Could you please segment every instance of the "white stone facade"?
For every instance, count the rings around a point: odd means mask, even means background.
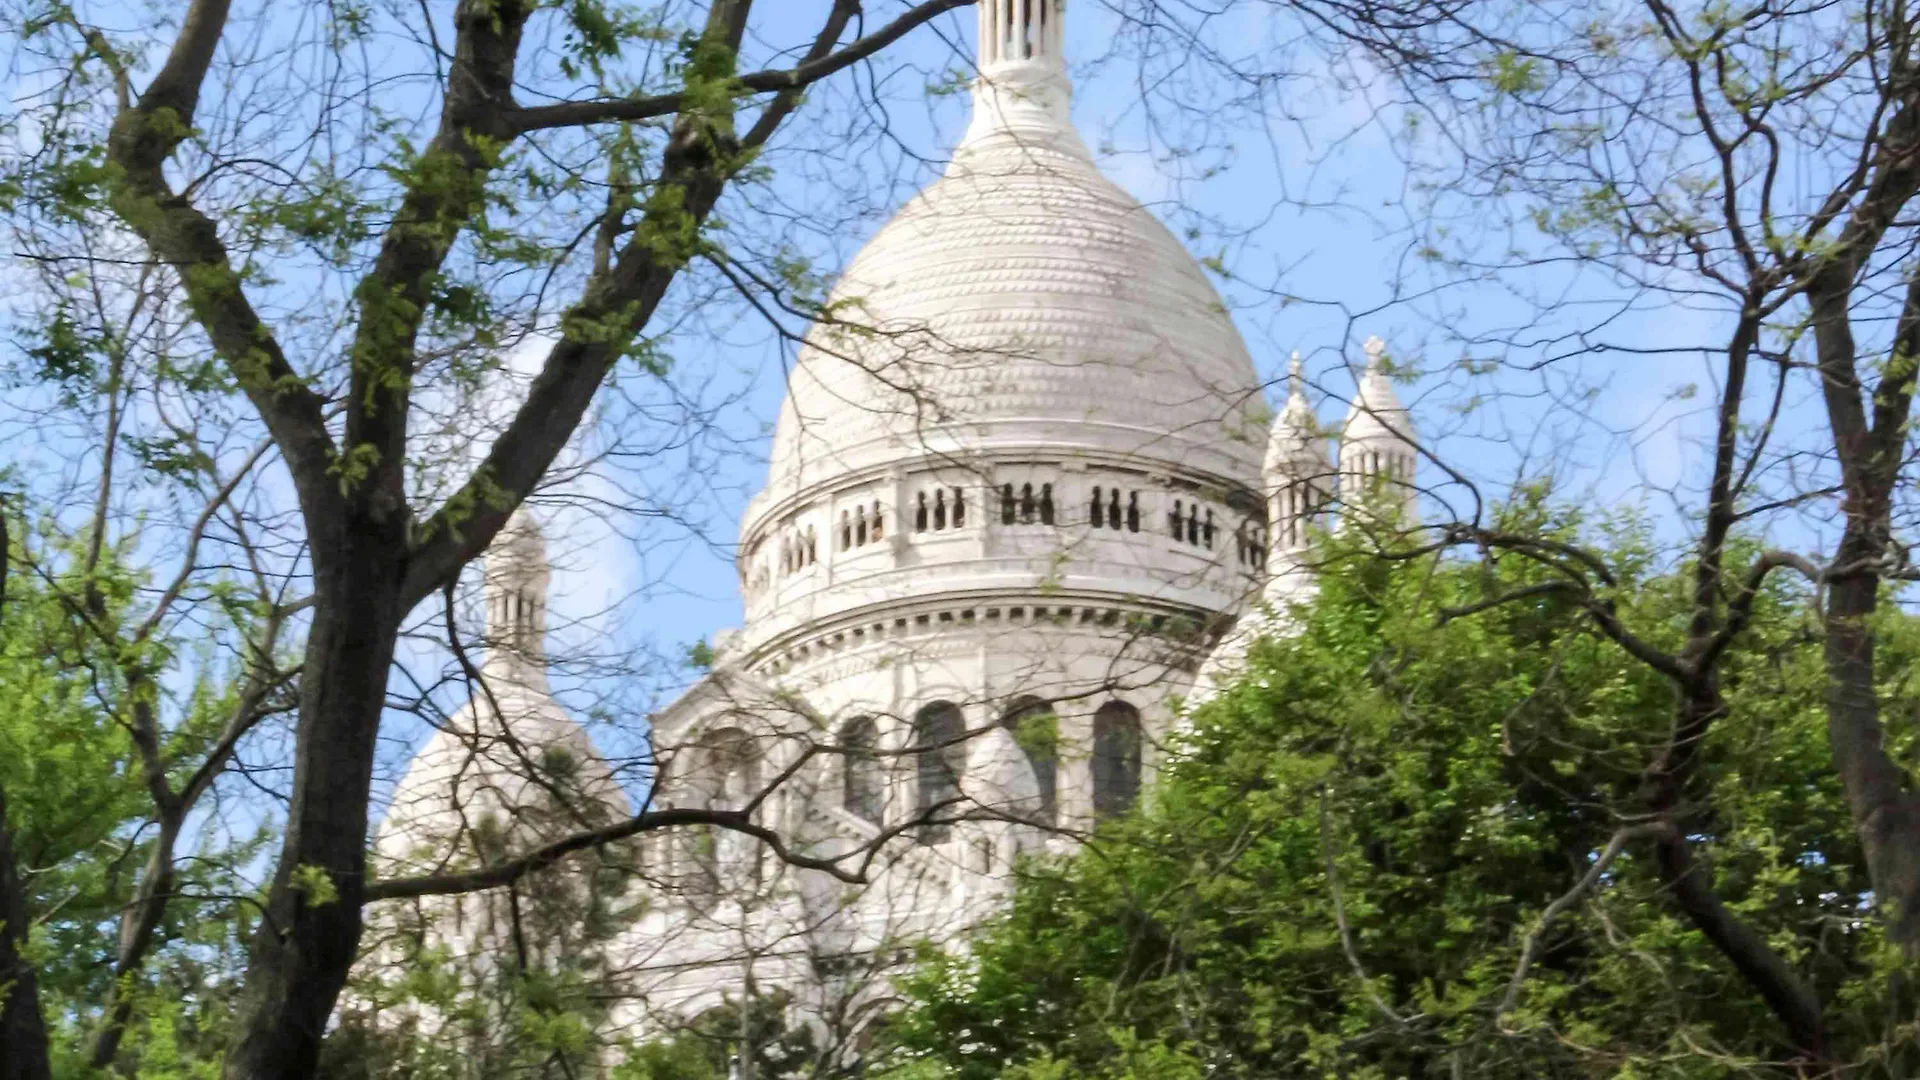
[[[1150,776],[1181,699],[1231,676],[1249,634],[1310,582],[1296,557],[1335,486],[1335,467],[1296,370],[1285,408],[1271,425],[1253,363],[1222,302],[1193,258],[1152,215],[1101,175],[1067,118],[1063,0],[983,0],[975,117],[944,175],[901,210],[851,263],[802,351],[775,431],[769,481],[744,512],[739,559],[746,625],[719,642],[713,672],[650,721],[663,773],[648,806],[741,809],[807,859],[842,858],[867,884],[785,864],[759,839],[729,831],[665,830],[642,841],[642,856],[659,898],[616,945],[633,990],[613,1022],[634,1032],[748,993],[789,992],[799,1013],[852,1030],[883,998],[883,973],[916,940],[950,941],[993,906],[1016,856],[1070,847],[1101,814],[1124,807]],[[1343,433],[1340,485],[1382,475],[1411,484],[1414,433],[1375,351]],[[518,573],[545,582],[543,564]]]

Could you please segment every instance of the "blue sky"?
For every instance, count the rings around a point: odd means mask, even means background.
[[[1496,491],[1511,476],[1552,466],[1566,494],[1596,505],[1637,504],[1680,529],[1669,487],[1695,480],[1700,438],[1708,367],[1687,345],[1711,345],[1724,320],[1711,305],[1625,304],[1626,289],[1596,273],[1550,269],[1470,283],[1451,281],[1416,256],[1430,228],[1402,161],[1406,117],[1390,85],[1361,60],[1309,42],[1286,5],[1241,3],[1205,28],[1210,43],[1294,74],[1271,89],[1265,115],[1224,106],[1215,74],[1158,59],[1143,66],[1117,16],[1100,0],[1071,0],[1067,49],[1076,84],[1074,119],[1105,170],[1225,273],[1215,278],[1263,377],[1277,387],[1291,351],[1302,352],[1326,422],[1340,418],[1362,340],[1377,333],[1422,375],[1401,390],[1436,452]],[[740,511],[764,478],[765,437],[779,406],[789,348],[740,303],[701,304],[686,283],[661,346],[674,360],[671,391],[628,372],[602,397],[608,404],[583,450],[607,455],[562,499],[542,506],[556,563],[554,654],[572,659],[555,683],[580,716],[597,711],[625,731],[693,674],[675,661],[685,647],[741,620],[731,548]],[[950,92],[970,56],[974,13],[967,8],[918,31],[870,67],[842,73],[816,90],[766,158],[774,177],[766,186],[741,190],[722,208],[745,243],[782,243],[829,277],[917,189],[936,176],[967,118],[967,95]],[[1561,334],[1588,327],[1620,351],[1587,353],[1563,373],[1509,370],[1468,379],[1456,365],[1464,340],[1492,335],[1521,342],[1503,356],[1518,365],[1567,349]],[[763,0],[752,47],[770,64],[818,25],[828,0]],[[675,444],[673,423],[634,423],[651,410],[671,418],[676,393],[710,406],[715,426],[692,445]],[[1517,206],[1496,206],[1443,224],[1520,247],[1540,238],[1501,230]],[[1807,431],[1823,425],[1804,385],[1789,394],[1788,424]],[[415,744],[425,729],[403,718],[390,729],[397,750]],[[421,671],[440,671],[445,659],[429,646],[408,646]],[[46,436],[36,452],[54,469],[66,444]],[[899,3],[872,3],[869,26],[891,16]],[[513,359],[522,370],[538,361],[537,341]],[[836,152],[849,130],[859,153]]]
[[[1577,374],[1604,389],[1570,406],[1559,378],[1512,372],[1470,380],[1447,368],[1460,355],[1459,334],[1526,328],[1551,353],[1553,333],[1605,321],[1604,339],[1624,347],[1712,342],[1719,317],[1666,304],[1617,312],[1619,290],[1604,280],[1540,270],[1524,287],[1556,291],[1566,302],[1547,319],[1507,281],[1422,291],[1436,280],[1411,255],[1421,224],[1393,138],[1403,120],[1387,88],[1359,63],[1289,44],[1296,29],[1269,9],[1247,6],[1211,31],[1224,41],[1300,68],[1278,100],[1289,116],[1258,125],[1245,115],[1179,115],[1143,104],[1140,67],[1129,55],[1103,55],[1118,33],[1114,15],[1098,3],[1076,0],[1068,14],[1068,49],[1076,80],[1074,118],[1107,174],[1167,221],[1197,255],[1217,257],[1229,276],[1215,276],[1263,377],[1276,388],[1291,350],[1303,352],[1327,422],[1338,421],[1363,338],[1376,333],[1428,375],[1402,389],[1424,431],[1449,461],[1492,486],[1548,461],[1576,496],[1603,504],[1637,503],[1662,516],[1673,507],[1663,489],[1685,479],[1689,445],[1700,433],[1705,372],[1698,356],[1599,354],[1581,359]],[[616,538],[617,524],[592,511],[556,510],[556,606],[582,621],[558,632],[577,641],[611,633],[635,648],[657,645],[667,655],[741,619],[729,546],[739,511],[764,478],[765,435],[781,399],[784,348],[749,316],[710,336],[690,332],[671,342],[680,369],[740,395],[724,421],[739,443],[710,461],[689,511],[701,524],[691,533],[641,529],[637,539]],[[875,94],[903,151],[851,163],[876,168],[865,180],[890,194],[845,227],[824,236],[795,228],[790,237],[823,272],[833,272],[916,188],[934,176],[966,119],[965,95],[928,96],[925,86],[956,66],[955,49],[970,49],[974,14],[968,9],[914,35],[887,64],[893,75]],[[779,197],[804,207],[838,183],[800,171],[772,182]],[[783,6],[799,27],[811,25],[820,3]],[[634,475],[634,490],[663,482],[684,492],[684,477]],[[845,83],[822,91],[828,109],[845,105]],[[650,692],[666,693],[676,678],[664,677]],[[804,142],[810,117],[794,121]]]

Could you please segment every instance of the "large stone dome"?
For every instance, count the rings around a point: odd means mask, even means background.
[[[1204,619],[1236,609],[1248,589],[1250,537],[1264,526],[1260,489],[1266,412],[1251,359],[1218,295],[1191,254],[1151,213],[1102,175],[1069,121],[1059,0],[982,4],[982,52],[971,123],[943,176],[909,202],[853,259],[800,350],[775,432],[768,486],[750,503],[742,524],[741,575],[747,607],[742,647],[764,661],[806,637],[827,637],[923,617],[967,619],[960,601],[1025,611],[1034,595],[1078,599],[1096,619],[1168,614]]]
[[[945,174],[902,209],[851,262],[831,298],[830,317],[816,324],[800,354],[776,429],[767,495],[777,499],[863,468],[913,455],[1072,443],[1186,465],[1257,486],[1264,428],[1258,383],[1250,357],[1216,293],[1193,256],[1152,214],[1101,174],[1072,128],[1030,87],[1022,97],[981,93],[975,122]]]

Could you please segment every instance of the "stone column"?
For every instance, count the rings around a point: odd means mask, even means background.
[[[1076,830],[1088,829],[1094,823],[1091,762],[1092,744],[1092,717],[1097,703],[1076,700],[1057,703],[1055,711],[1058,718],[1059,748],[1056,769],[1056,822],[1062,828]]]

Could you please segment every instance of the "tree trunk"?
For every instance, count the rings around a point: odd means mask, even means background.
[[[0,789],[0,1080],[49,1080],[51,1074],[45,1029],[38,998],[35,972],[21,954],[30,925],[23,890],[18,879],[7,818],[4,791]],[[4,544],[4,530],[0,530],[0,544]]]
[[[1920,959],[1920,794],[1907,790],[1902,772],[1883,747],[1875,673],[1875,632],[1870,622],[1878,603],[1878,574],[1864,572],[1848,575],[1843,572],[1829,587],[1825,619],[1825,663],[1828,675],[1828,736],[1869,872],[1886,920],[1888,935],[1908,959]],[[1839,569],[1881,557],[1887,546],[1875,539],[1867,521],[1850,521],[1833,563]]]
[[[230,1080],[289,1080],[313,1076],[326,1025],[356,956],[361,931],[371,781],[376,741],[399,624],[406,551],[403,515],[350,513],[332,522],[309,521],[314,565],[314,606],[302,677],[294,778],[283,847],[261,922],[251,944],[248,969],[225,1073]]]
[[[1805,279],[1822,392],[1844,488],[1844,531],[1830,565],[1824,619],[1829,743],[1888,933],[1909,960],[1920,960],[1920,795],[1908,790],[1903,769],[1884,747],[1877,695],[1873,619],[1877,609],[1880,574],[1892,551],[1892,495],[1901,481],[1914,392],[1915,359],[1920,356],[1920,276],[1909,276],[1891,352],[1872,387],[1861,379],[1863,356],[1852,331],[1852,306],[1860,272],[1920,189],[1920,101],[1914,100],[1909,80],[1903,80],[1898,107],[1882,135],[1874,176],[1832,250]]]
[[[51,1073],[44,1022],[39,1004],[36,974],[21,953],[31,927],[24,892],[19,879],[6,807],[4,786],[0,786],[0,1080],[49,1080]],[[4,613],[11,546],[4,502],[0,500],[0,613]]]

